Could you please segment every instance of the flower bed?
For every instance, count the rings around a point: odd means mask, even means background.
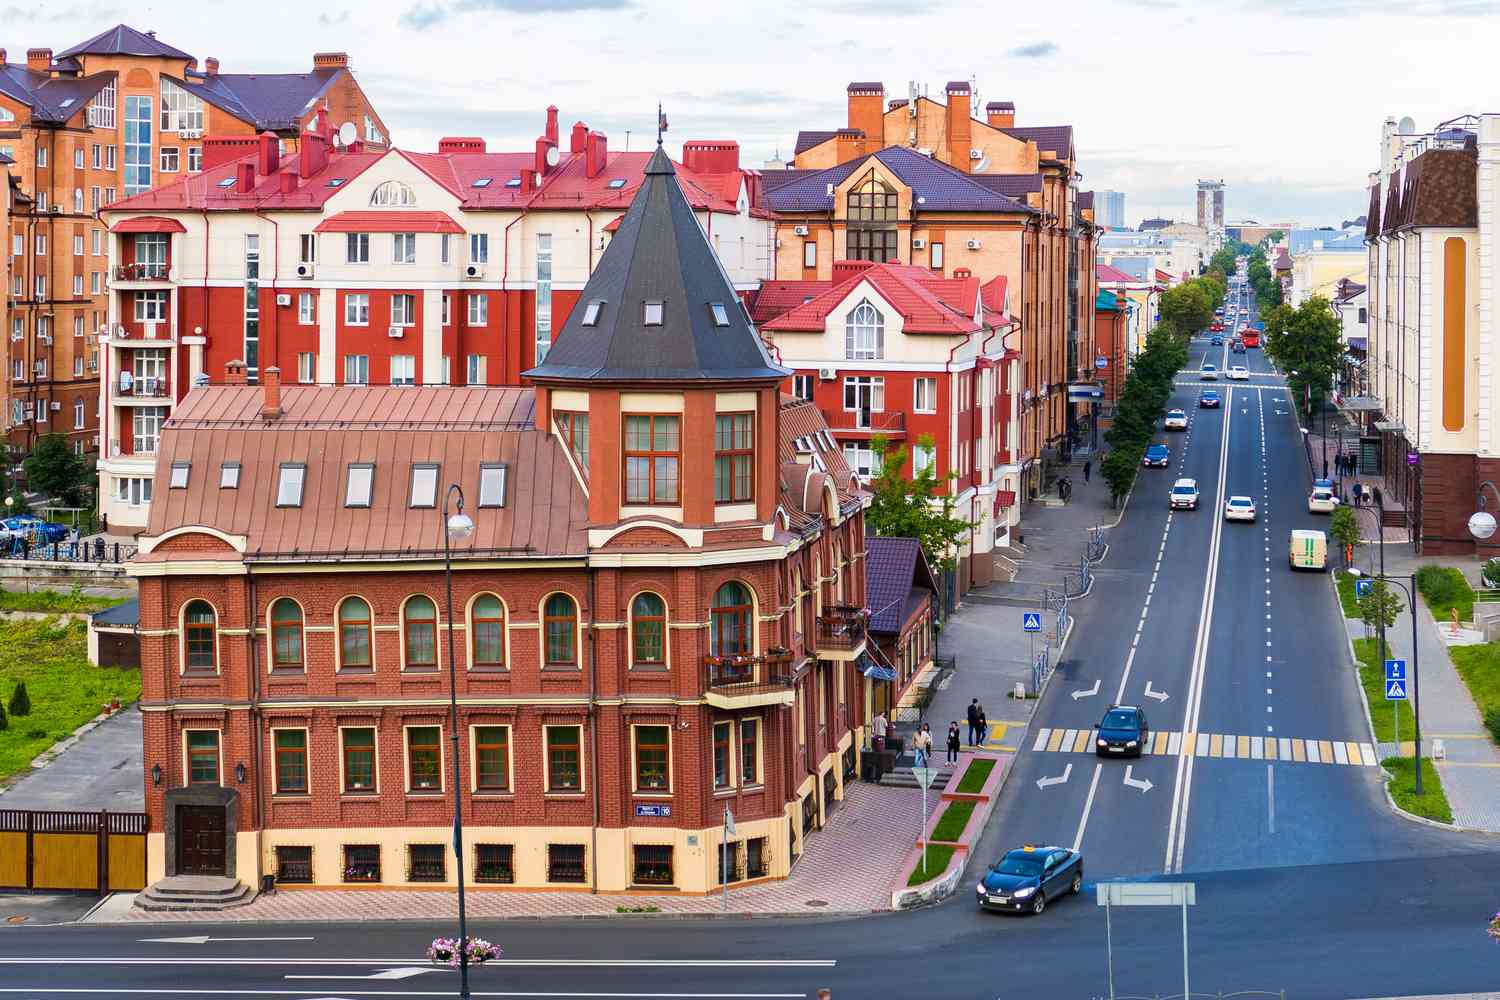
[[[457,969],[461,963],[462,956],[457,938],[436,938],[427,949],[427,958],[437,964],[444,964]],[[480,938],[471,936],[467,939],[468,964],[475,965],[499,958],[502,953],[500,948]]]

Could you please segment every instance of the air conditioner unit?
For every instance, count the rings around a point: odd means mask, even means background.
[[[482,279],[485,275],[485,267],[481,264],[471,264],[465,266],[465,277],[471,279]]]
[[[179,137],[185,140],[200,139],[203,134],[201,130],[183,129],[178,131]]]
[[[296,265],[296,277],[304,279],[310,279],[314,277],[314,265],[309,262],[303,262]]]
[[[809,231],[807,225],[798,225],[793,228],[794,235],[801,237],[807,236]]]
[[[53,411],[61,411],[61,405],[60,401],[53,400],[50,405],[50,409]]]
[[[927,248],[927,241],[923,238],[912,238],[912,248],[918,250]]]
[[[292,303],[291,294],[281,293],[276,295],[276,305],[281,307],[290,306]]]
[[[830,367],[823,367],[819,369],[819,376],[822,381],[831,381],[836,379],[837,375],[837,369]]]
[[[969,239],[966,245],[969,250],[979,250],[981,247],[981,242],[977,239]]]
[[[404,328],[399,326],[390,326],[388,329],[388,337],[395,339],[401,339],[404,335]]]
[[[39,339],[42,344],[50,346],[53,342],[52,335],[42,334]]]

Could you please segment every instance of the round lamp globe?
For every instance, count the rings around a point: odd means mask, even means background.
[[[1495,516],[1486,511],[1477,511],[1470,518],[1468,522],[1468,530],[1474,538],[1481,540],[1489,539],[1496,533],[1497,523]]]

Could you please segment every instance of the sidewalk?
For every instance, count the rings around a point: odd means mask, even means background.
[[[1419,666],[1416,686],[1423,731],[1423,752],[1430,755],[1433,739],[1443,739],[1447,759],[1434,762],[1457,825],[1500,833],[1500,752],[1492,743],[1467,688],[1451,661],[1439,626],[1418,593],[1417,597]],[[1387,576],[1398,578],[1408,576],[1421,565],[1437,563],[1472,569],[1473,560],[1415,558],[1406,547],[1388,546],[1385,556]],[[1404,609],[1394,625],[1386,631],[1392,657],[1413,661],[1410,613]],[[1348,619],[1351,637],[1364,637],[1364,625]],[[1383,744],[1380,752],[1384,757],[1396,753],[1394,744]],[[1410,741],[1402,741],[1410,753]]]

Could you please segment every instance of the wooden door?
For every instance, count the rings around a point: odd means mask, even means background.
[[[224,806],[178,806],[178,873],[184,875],[225,875],[226,832]]]

